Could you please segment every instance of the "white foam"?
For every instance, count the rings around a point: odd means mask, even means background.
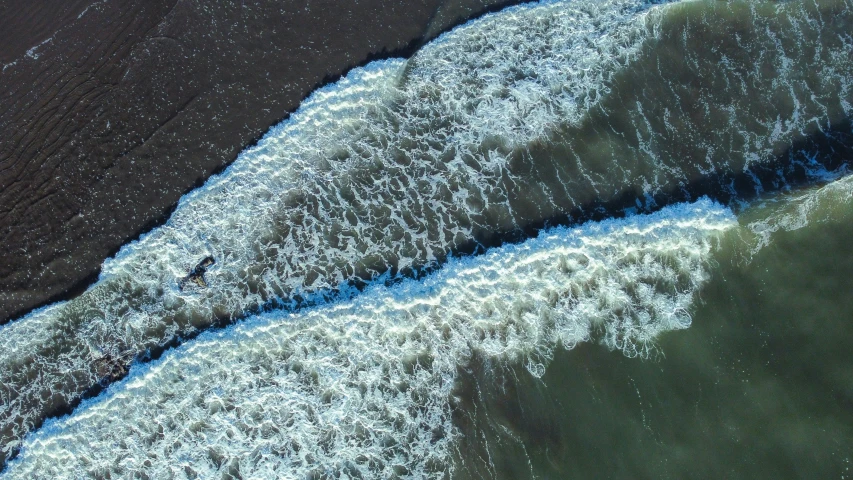
[[[420,282],[408,281],[391,288],[376,286],[350,302],[333,304],[299,313],[272,313],[252,318],[226,330],[208,334],[168,354],[162,360],[136,368],[132,375],[66,418],[53,421],[26,440],[20,456],[9,465],[5,478],[133,477],[143,473],[150,478],[217,478],[229,472],[248,478],[311,478],[328,475],[335,478],[433,478],[448,470],[457,430],[450,418],[457,371],[476,353],[497,364],[523,362],[534,375],[542,375],[556,347],[570,348],[591,338],[631,356],[647,354],[657,334],[689,326],[691,300],[706,279],[708,264],[717,235],[735,224],[733,213],[707,200],[667,208],[653,215],[591,223],[575,229],[556,228],[522,244],[497,249],[479,257],[451,261],[444,269]]]
[[[0,363],[0,433],[19,439],[51,410],[50,404],[68,404],[104,376],[114,359],[127,358],[210,326],[217,319],[238,317],[277,300],[287,304],[298,297],[314,302],[324,300],[356,277],[368,280],[394,270],[418,269],[440,263],[450,250],[487,233],[517,227],[509,201],[508,148],[548,135],[549,127],[579,118],[594,101],[603,82],[640,44],[646,32],[641,18],[649,5],[637,0],[581,1],[528,5],[492,15],[450,32],[411,59],[376,62],[313,94],[291,118],[272,129],[258,145],[243,152],[232,166],[183,199],[168,223],[122,248],[115,258],[105,261],[99,282],[79,298],[38,314],[30,315],[3,329]],[[179,290],[179,280],[208,254],[217,260],[205,276],[210,287]],[[7,452],[15,442],[1,445]]]
[[[533,158],[534,147],[558,140],[560,129],[578,123],[607,91],[608,79],[634,58],[645,41],[658,34],[665,15],[649,17],[650,5],[638,0],[582,0],[548,2],[513,8],[470,23],[436,40],[410,59],[374,63],[315,93],[289,120],[273,128],[258,145],[245,151],[229,169],[183,199],[167,224],[123,248],[116,258],[106,261],[98,284],[77,299],[4,328],[0,353],[0,437],[18,440],[51,411],[51,405],[67,405],[110,372],[113,363],[207,328],[217,320],[238,318],[270,305],[318,304],[349,290],[358,279],[368,283],[397,272],[441,265],[449,252],[499,233],[524,228],[589,205],[634,194],[652,204],[662,188],[689,188],[690,181],[743,169],[775,157],[785,145],[850,114],[849,37],[829,38],[815,82],[790,70],[790,59],[808,53],[809,49],[784,50],[775,39],[786,14],[801,28],[835,27],[812,20],[808,4],[749,5],[760,41],[743,47],[772,63],[777,76],[766,76],[768,97],[735,94],[728,105],[713,91],[698,99],[734,123],[719,122],[695,140],[705,148],[706,158],[656,153],[648,104],[625,107],[638,145],[613,150],[615,158]],[[179,289],[180,279],[208,254],[217,260],[205,275],[210,287]],[[778,123],[774,97],[791,89],[792,107]],[[740,82],[744,70],[764,63],[729,64],[723,79]],[[728,138],[730,133],[740,139],[722,140],[732,154],[714,155],[717,139]],[[690,139],[693,125],[673,119],[670,125],[686,124],[678,136]],[[683,57],[687,64],[702,61],[702,48]],[[737,119],[743,112],[753,112],[756,118]]]
[[[42,55],[37,51],[46,44],[52,41],[53,37],[51,36],[43,41],[27,50],[25,56],[36,60]]]
[[[781,194],[753,206],[742,213],[743,220],[750,235],[746,238],[750,243],[753,254],[771,244],[776,233],[795,231],[818,223],[850,221],[853,210],[853,175],[848,175],[824,185]]]

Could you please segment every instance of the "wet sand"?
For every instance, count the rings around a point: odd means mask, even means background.
[[[408,55],[424,42],[459,22],[518,1],[494,0],[420,0],[403,4],[389,0],[377,0],[343,3],[330,0],[289,2],[253,1],[219,5],[168,0],[149,1],[116,0],[63,2],[36,8],[26,1],[14,0],[0,4],[0,30],[13,33],[0,50],[0,239],[5,251],[0,266],[0,325],[35,307],[74,296],[97,279],[101,262],[125,243],[166,220],[180,197],[232,162],[238,153],[297,107],[310,92],[356,66],[378,58]]]

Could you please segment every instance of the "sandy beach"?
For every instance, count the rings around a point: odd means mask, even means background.
[[[5,251],[0,266],[0,325],[38,306],[75,296],[97,279],[102,261],[116,253],[120,246],[165,221],[180,197],[232,162],[241,150],[256,141],[270,126],[287,117],[313,89],[335,80],[352,68],[379,58],[410,55],[418,46],[462,21],[515,2],[492,0],[394,2],[386,0],[352,3],[327,0],[291,2],[253,1],[222,5],[164,0],[146,2],[123,0],[52,2],[48,5],[13,0],[0,6],[0,30],[13,33],[0,49],[0,241]]]

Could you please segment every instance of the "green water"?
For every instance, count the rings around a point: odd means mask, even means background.
[[[659,355],[648,360],[631,359],[591,343],[558,354],[540,381],[521,368],[510,368],[497,375],[468,371],[458,413],[464,431],[455,478],[803,478],[830,479],[853,478],[853,257],[849,252],[853,237],[853,204],[817,194],[806,227],[774,233],[770,243],[752,255],[751,235],[745,226],[732,232],[721,244],[716,256],[718,264],[694,312],[690,329],[665,334],[659,341]],[[742,222],[793,208],[788,205],[754,209],[741,213]]]
[[[411,58],[373,64],[321,92],[227,172],[184,200],[171,220],[106,263],[102,280],[83,295],[12,323],[4,329],[0,376],[0,463],[20,453],[10,477],[112,477],[187,478],[269,478],[273,467],[299,478],[443,478],[453,439],[453,478],[847,478],[853,442],[852,326],[851,290],[853,219],[853,149],[853,0],[691,1],[647,9],[648,5],[591,0],[509,11],[458,31]],[[706,195],[734,210],[741,224],[718,240],[707,280],[702,269],[673,270],[673,246],[657,246],[658,232],[581,280],[565,279],[534,310],[505,260],[489,274],[507,281],[440,301],[417,289],[386,300],[393,315],[357,306],[352,316],[375,332],[414,327],[389,346],[409,348],[388,356],[382,344],[333,322],[351,321],[335,307],[373,293],[352,287],[405,279],[426,268],[441,268],[451,254],[467,254],[530,238],[551,224],[572,225],[656,210]],[[578,331],[607,317],[617,345],[627,334],[617,326],[625,319],[670,325],[691,299],[674,307],[629,303],[651,292],[672,299],[701,284],[700,299],[691,305],[692,327],[660,337],[650,358],[627,358],[638,350],[610,351],[594,341],[550,357],[552,342],[516,335],[520,317],[539,309],[533,327],[551,329],[553,308],[595,311],[576,317]],[[267,306],[301,329],[315,372],[287,348],[270,352],[250,335],[227,341],[227,356],[210,341],[271,319],[254,315]],[[312,412],[299,431],[258,429],[262,412],[276,429],[289,410]],[[207,257],[216,258],[203,287],[183,290],[180,281]],[[317,321],[299,308],[344,297]],[[617,292],[630,301],[613,301],[603,280],[622,269]],[[368,399],[340,407],[333,422],[322,418],[334,399]],[[541,379],[521,365],[533,351],[532,360],[550,365]],[[208,400],[228,390],[232,408],[206,407]],[[246,323],[195,340],[195,334],[239,320]],[[129,372],[130,376],[81,406],[77,403]],[[475,337],[452,332],[477,332],[479,320],[496,322]],[[576,286],[591,300],[581,308],[572,297]],[[530,282],[560,279],[539,269]],[[274,395],[267,396],[270,378],[282,379]],[[188,370],[200,358],[207,377]],[[151,363],[169,346],[186,343]],[[592,248],[605,254],[611,239]],[[442,338],[421,335],[421,324]],[[384,372],[362,381],[361,371]],[[564,273],[576,268],[549,262]]]
[[[540,380],[521,367],[478,364],[468,370],[457,394],[457,420],[462,429],[454,478],[810,478],[853,478],[853,246],[853,182],[848,178],[797,190],[815,181],[807,166],[811,158],[831,169],[851,163],[850,123],[844,114],[848,88],[835,81],[848,72],[853,53],[832,54],[826,47],[851,36],[847,2],[689,2],[667,9],[658,33],[631,64],[612,79],[610,91],[581,128],[565,130],[569,153],[603,166],[601,176],[618,166],[670,184],[670,201],[682,192],[711,195],[735,206],[741,225],[721,240],[709,280],[691,314],[694,320],[690,329],[664,334],[652,359],[635,359],[590,343],[557,354]],[[824,126],[815,121],[778,137],[772,117],[784,118],[798,108],[823,113]],[[655,157],[657,169],[645,170],[639,165],[647,154]],[[722,163],[733,173],[717,176],[706,174]],[[669,164],[678,165],[678,176],[667,178]],[[748,166],[756,157],[768,162],[765,167]],[[543,157],[558,150],[548,144]],[[781,187],[784,193],[762,193]]]

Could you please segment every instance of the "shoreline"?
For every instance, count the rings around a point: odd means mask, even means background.
[[[224,7],[205,18],[215,25],[236,22],[211,32],[191,25],[200,12],[170,0],[140,6],[125,0],[109,0],[82,7],[87,13],[49,34],[50,42],[36,36],[28,42],[39,46],[38,58],[24,55],[13,59],[0,79],[7,96],[0,99],[6,111],[0,115],[0,126],[14,134],[0,140],[0,235],[8,253],[0,269],[0,326],[22,316],[31,310],[76,297],[98,279],[102,262],[116,253],[125,244],[166,222],[181,197],[230,165],[241,151],[256,144],[270,127],[289,117],[312,91],[336,81],[352,69],[380,59],[410,56],[429,40],[468,20],[522,1],[467,0],[453,4],[438,0],[424,0],[397,12],[392,2],[377,0],[353,10],[345,18],[332,9],[307,13],[314,23],[300,23],[299,12],[273,13],[271,1],[253,5],[255,16]],[[287,32],[270,39],[261,38],[282,28],[272,17],[290,18]],[[225,47],[242,53],[239,59],[217,54]],[[230,37],[241,21],[245,37]],[[283,45],[295,39],[302,41],[282,51]],[[330,44],[310,49],[319,40]],[[90,31],[98,31],[97,39],[91,38]]]

